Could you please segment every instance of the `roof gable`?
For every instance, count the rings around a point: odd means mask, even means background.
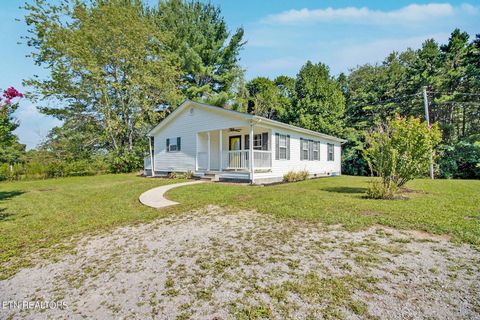
[[[250,120],[253,119],[253,116],[249,114],[223,108],[210,105],[189,100],[186,100],[181,104],[170,114],[164,119],[148,133],[148,137],[152,135],[164,127],[171,122],[191,105],[202,108],[209,111],[221,113],[224,115],[233,117],[242,118],[246,120]]]

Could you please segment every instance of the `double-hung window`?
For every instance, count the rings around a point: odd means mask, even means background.
[[[286,135],[279,135],[279,159],[287,159],[287,139]]]
[[[327,144],[327,161],[334,161],[334,145],[332,144]]]
[[[301,150],[302,154],[302,159],[305,160],[309,160],[309,141],[304,139],[302,139],[301,142],[301,146],[302,146]]]
[[[316,141],[314,142],[313,143],[313,160],[318,160],[316,161],[320,160],[320,154],[319,149],[320,143]]]
[[[275,133],[275,148],[276,150],[275,155],[275,159],[278,160],[290,160],[290,137],[291,136],[278,133]]]
[[[166,151],[169,152],[173,152],[180,151],[181,149],[181,137],[177,137],[175,138],[167,138],[166,141]]]

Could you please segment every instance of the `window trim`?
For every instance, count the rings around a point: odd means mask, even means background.
[[[288,134],[284,134],[277,132],[275,134],[276,140],[275,145],[276,143],[275,160],[284,161],[289,161],[290,159],[290,137]],[[284,143],[282,147],[281,143],[282,139]],[[282,155],[283,150],[284,150],[284,154]]]
[[[330,143],[327,143],[327,161],[335,161],[334,150],[334,144]]]
[[[319,141],[315,141],[313,142],[312,153],[312,157],[313,161],[320,161],[320,143]]]
[[[181,150],[181,137],[175,137],[171,138],[166,138],[166,151],[167,153],[171,153],[180,152]],[[175,146],[175,150],[172,150],[172,146]],[[180,139],[180,144],[178,143],[179,141]],[[175,143],[172,143],[173,142]]]
[[[309,140],[305,139],[302,138],[301,141],[302,160],[308,160],[310,159],[309,148]],[[305,153],[306,151],[306,155]]]

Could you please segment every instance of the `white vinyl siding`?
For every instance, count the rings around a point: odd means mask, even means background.
[[[304,133],[299,133],[295,131],[281,128],[271,127],[273,132],[272,137],[272,145],[276,145],[275,139],[281,135],[290,135],[290,160],[287,161],[273,158],[271,172],[267,173],[255,174],[255,177],[261,178],[264,177],[281,177],[286,173],[291,170],[295,171],[306,170],[313,175],[318,174],[316,175],[341,174],[341,146],[339,142],[335,142],[312,135],[311,136]],[[318,161],[316,158],[315,151],[312,151],[313,161],[305,161],[301,160],[301,141],[304,139],[313,141],[312,149],[316,150],[318,146]],[[334,161],[327,161],[327,144],[334,144]]]
[[[242,117],[236,115],[232,116],[226,114],[220,111],[211,111],[204,108],[194,105],[188,107],[179,114],[166,125],[154,134],[155,166],[155,171],[195,171],[197,132],[203,132],[234,127],[247,126],[249,125],[248,121]],[[171,152],[166,152],[166,138],[171,139],[177,137],[181,137],[181,151]],[[212,135],[212,141],[219,138]],[[228,141],[223,142],[228,144]]]

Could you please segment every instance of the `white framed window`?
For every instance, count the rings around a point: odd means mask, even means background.
[[[286,135],[279,135],[279,159],[287,159],[287,139]]]
[[[327,143],[327,161],[334,161],[334,145],[329,143],[328,145]]]
[[[307,140],[302,139],[301,142],[301,148],[302,156],[302,160],[309,160],[309,141]]]
[[[278,160],[290,160],[290,136],[285,134],[275,133],[275,159]]]
[[[174,138],[167,138],[166,141],[166,151],[169,152],[176,152],[181,150],[181,137],[178,137]]]
[[[315,141],[314,143],[313,141],[313,160],[318,160],[316,161],[320,160],[320,151],[319,153],[320,142]]]
[[[253,143],[253,149],[258,150],[262,150],[263,142],[262,138],[262,134],[254,134]]]

